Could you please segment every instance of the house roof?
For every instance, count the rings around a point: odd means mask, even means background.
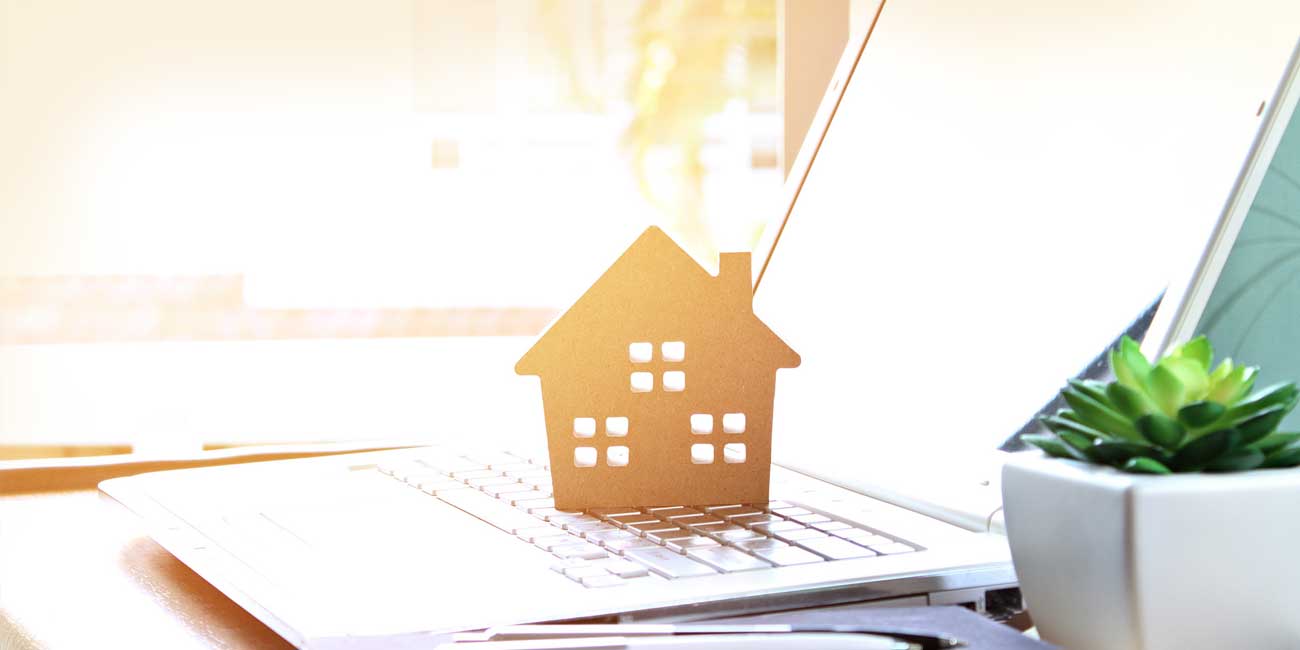
[[[648,334],[665,327],[687,335],[691,327],[726,327],[755,352],[752,358],[763,359],[770,369],[796,367],[800,362],[800,356],[753,314],[749,253],[723,253],[720,275],[711,275],[658,227],[648,227],[569,309],[553,322],[515,366],[518,375],[538,375],[550,369],[583,362],[575,352],[585,349],[583,343],[605,336],[624,336],[629,322],[645,328]]]

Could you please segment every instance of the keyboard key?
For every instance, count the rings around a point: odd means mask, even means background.
[[[704,563],[720,571],[728,573],[751,570],[770,568],[771,564],[761,559],[753,557],[735,549],[716,546],[715,547],[693,548],[686,551],[687,556]]]
[[[824,560],[818,555],[805,550],[787,545],[779,547],[756,549],[753,554],[778,566],[788,566],[820,562]]]
[[[672,520],[683,517],[702,516],[704,513],[691,508],[678,506],[666,508],[653,508],[647,509],[648,513],[665,520]]]
[[[791,518],[805,517],[822,516],[812,512],[804,508],[794,506],[786,508],[772,508],[771,511],[784,517]]]
[[[431,480],[420,483],[418,487],[423,491],[431,495],[435,495],[445,491],[461,489],[472,489],[464,484],[445,477],[440,480]]]
[[[725,544],[732,545],[744,541],[759,539],[767,539],[762,534],[751,530],[739,527],[732,529],[720,530],[708,532],[709,536],[714,538]]]
[[[663,548],[631,549],[625,552],[625,556],[644,565],[651,571],[665,578],[671,579],[694,576],[713,575],[717,573],[713,568],[667,549]]]
[[[590,560],[601,559],[608,557],[607,552],[595,544],[585,543],[581,543],[555,546],[550,549],[551,553],[563,559],[572,558],[578,558]]]
[[[528,464],[517,468],[504,469],[503,471],[506,476],[518,479],[537,477],[544,477],[549,479],[550,475],[549,472],[534,465]]]
[[[539,526],[541,527],[519,529],[515,532],[516,536],[525,541],[531,543],[540,538],[555,536],[559,533],[556,528],[548,526]]]
[[[695,536],[669,539],[665,540],[665,547],[680,553],[686,553],[689,549],[707,547],[720,546],[717,541],[704,536],[696,535]]]
[[[618,576],[609,574],[595,576],[585,577],[580,580],[581,584],[586,587],[595,588],[614,587],[626,584],[625,580]]]
[[[888,555],[914,552],[916,549],[906,544],[894,542],[896,543],[890,543],[870,546],[871,549],[882,555]]]
[[[553,549],[562,546],[574,544],[580,540],[576,537],[556,531],[557,535],[535,537],[533,541],[534,545],[541,549],[549,552]]]
[[[641,577],[648,575],[648,571],[645,567],[634,562],[619,558],[612,558],[604,560],[597,561],[593,564],[618,577],[626,579]]]
[[[823,515],[812,513],[800,515],[790,515],[785,511],[781,511],[782,516],[787,516],[793,520],[806,525],[812,525],[833,522],[830,518]]]
[[[635,508],[596,508],[587,511],[589,514],[603,518],[607,518],[619,516],[626,516],[630,515],[634,516],[643,514],[639,509]]]
[[[508,485],[519,485],[517,481],[511,478],[498,475],[485,477],[465,479],[466,484],[472,487],[481,488],[489,486]],[[522,487],[529,487],[520,485]]]
[[[600,530],[582,533],[583,538],[594,543],[599,543],[603,545],[606,541],[615,540],[637,540],[641,539],[635,534],[620,529]]]
[[[836,521],[829,521],[825,522],[816,522],[809,524],[813,527],[824,532],[833,532],[852,529],[854,528],[848,523]]]
[[[524,492],[511,493],[508,498],[516,507],[524,508],[535,507],[554,507],[554,501],[550,498],[550,494],[542,491],[533,490]]]
[[[785,520],[771,522],[750,524],[749,528],[754,531],[770,535],[783,531],[802,530],[806,527],[797,522]]]
[[[826,538],[799,540],[795,542],[799,547],[812,551],[830,560],[847,559],[873,556],[877,554],[870,549],[852,543],[846,540],[832,537]]]
[[[565,530],[585,536],[588,533],[604,531],[611,531],[626,532],[609,523],[597,521],[593,522],[567,523],[563,526]]]
[[[559,524],[596,523],[602,523],[600,519],[579,512],[571,514],[561,514],[548,517],[548,521]]]
[[[710,513],[731,521],[739,517],[756,516],[767,516],[767,514],[759,510],[747,506],[743,506],[733,510],[727,510],[719,512],[715,511]]]
[[[895,543],[895,540],[880,535],[872,534],[868,532],[864,535],[854,536],[851,537],[843,533],[852,533],[856,531],[835,531],[832,535],[846,539],[856,544],[870,547],[881,546]]]
[[[732,516],[727,519],[732,523],[748,527],[752,527],[754,524],[771,523],[786,520],[776,515],[757,513],[740,516]]]
[[[447,491],[436,494],[437,498],[513,535],[517,530],[536,527],[538,522],[535,518],[487,495],[477,491],[468,489]]]
[[[604,518],[613,523],[623,526],[638,523],[660,523],[662,521],[652,515],[642,513],[634,513],[630,514],[611,515]]]
[[[530,509],[529,511],[532,515],[544,518],[549,521],[553,518],[558,518],[578,516],[582,515],[581,511],[567,511],[561,510],[551,507],[544,507],[546,508]]]
[[[655,519],[653,522],[635,523],[631,523],[624,526],[625,530],[645,537],[648,533],[659,532],[678,531],[683,529],[673,524]]]
[[[687,538],[697,536],[689,530],[679,528],[674,529],[647,531],[644,534],[645,539],[658,544],[665,544],[668,540]]]
[[[515,506],[533,514],[539,514],[535,511],[550,510],[554,510],[554,500],[551,498],[521,499],[515,501]]]
[[[772,534],[775,538],[792,543],[798,540],[822,538],[830,537],[827,533],[807,528],[802,528],[797,530],[779,531]]]
[[[787,543],[767,537],[761,537],[756,539],[740,541],[730,545],[739,548],[745,552],[754,553],[759,550],[790,547]]]
[[[718,516],[723,516],[726,514],[734,514],[741,509],[747,507],[740,504],[733,504],[731,505],[705,506],[700,509],[714,514]]]
[[[520,472],[536,472],[537,468],[532,464],[522,460],[518,460],[515,462],[498,466],[493,466],[490,468],[508,476],[513,476]]]
[[[604,539],[599,542],[610,552],[616,553],[620,555],[624,555],[629,551],[636,549],[645,549],[660,548],[659,546],[647,540],[633,536],[633,539],[618,538]]]
[[[506,495],[535,491],[529,486],[517,483],[509,483],[502,485],[495,485],[485,486],[481,488],[484,493],[497,498],[507,498]]]
[[[497,472],[486,469],[483,465],[475,465],[473,469],[463,469],[455,471],[451,471],[450,475],[454,478],[461,481],[472,479],[494,477],[501,475]]]
[[[573,559],[559,560],[551,565],[550,569],[562,574],[569,570],[579,568],[594,566],[592,561],[574,558]]]
[[[560,570],[565,576],[577,580],[586,577],[592,577],[602,575],[610,575],[604,569],[588,564],[584,565]]]
[[[797,507],[787,502],[778,500],[776,501],[770,501],[766,503],[750,504],[746,504],[753,507],[769,511]]]

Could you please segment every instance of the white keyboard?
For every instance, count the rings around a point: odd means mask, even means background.
[[[835,517],[793,501],[781,500],[760,504],[602,508],[583,511],[564,511],[554,508],[547,462],[505,452],[467,455],[438,451],[417,459],[378,467],[382,472],[556,556],[553,569],[588,587],[614,587],[652,574],[673,579],[914,552],[921,548],[886,532]]]

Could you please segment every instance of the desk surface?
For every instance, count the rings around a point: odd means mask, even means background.
[[[147,537],[141,522],[130,512],[90,490],[0,496],[0,648],[166,648],[180,650],[195,648],[293,648],[286,642]]]

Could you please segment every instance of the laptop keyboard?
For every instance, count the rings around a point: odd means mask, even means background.
[[[587,587],[612,587],[632,583],[653,574],[670,580],[840,560],[915,552],[921,548],[888,533],[836,518],[790,501],[732,505],[600,508],[581,511],[556,510],[546,461],[504,453],[468,456],[445,453],[379,466],[378,470],[556,556],[552,569]]]

